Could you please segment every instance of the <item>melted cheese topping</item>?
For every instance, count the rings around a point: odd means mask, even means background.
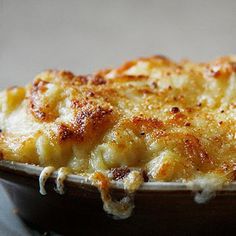
[[[111,215],[113,218],[117,220],[126,219],[130,217],[134,208],[133,198],[131,193],[127,192],[127,196],[123,197],[120,201],[114,200],[112,198],[109,192],[110,182],[108,178],[100,172],[96,172],[90,175],[90,180],[94,186],[95,186],[99,189],[103,203],[103,207],[104,211]],[[136,182],[133,178],[133,181],[129,181],[134,184]],[[136,190],[132,189],[131,192],[137,190],[137,187]]]
[[[12,87],[0,93],[0,156],[7,160],[37,164],[44,167],[49,166],[56,168],[66,167],[73,173],[88,176],[97,171],[106,173],[115,168],[135,168],[143,170],[150,181],[176,181],[187,182],[203,177],[207,179],[210,174],[224,178],[224,183],[230,182],[235,179],[236,162],[236,56],[223,57],[209,63],[193,63],[189,61],[175,62],[161,56],[155,56],[150,58],[143,58],[129,62],[117,69],[101,71],[93,75],[83,76],[78,76],[66,71],[47,71],[38,75],[32,83],[25,87]],[[126,180],[127,186],[139,186],[140,178],[136,177],[138,183],[130,183]],[[58,184],[58,190],[62,193],[62,185]]]
[[[194,180],[189,182],[189,188],[196,192],[195,197],[194,199],[196,203],[202,204],[208,202],[211,198],[215,196],[217,190],[220,190],[226,182],[225,176],[221,176],[210,173],[209,173],[204,176],[200,176],[195,178]]]
[[[128,191],[130,193],[132,193],[139,189],[139,188],[143,183],[143,177],[141,172],[139,171],[133,170],[135,171],[130,172],[126,178],[125,177],[123,182],[124,184],[124,189]]]
[[[40,190],[39,190],[42,195],[46,195],[47,193],[45,189],[45,186],[46,182],[50,176],[51,176],[55,169],[54,167],[50,166],[46,167],[45,167],[41,173],[39,179],[39,184]]]
[[[67,176],[70,172],[68,169],[68,168],[63,167],[58,170],[58,174],[56,182],[56,191],[61,195],[65,194],[64,193],[64,181],[66,180]]]

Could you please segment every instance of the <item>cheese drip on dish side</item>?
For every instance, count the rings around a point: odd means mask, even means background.
[[[115,173],[114,179],[122,180],[127,189],[137,189],[140,184],[140,174],[127,175],[126,171],[136,170],[144,176],[148,181],[181,182],[189,183],[190,188],[194,190],[196,185],[205,189],[210,188],[209,192],[235,180],[236,160],[236,56],[230,56],[222,57],[208,63],[195,63],[188,61],[175,62],[163,56],[155,56],[148,58],[142,58],[128,62],[116,69],[103,70],[91,75],[79,76],[67,71],[48,70],[38,75],[31,84],[24,87],[12,87],[0,92],[0,156],[6,160],[39,165],[43,167],[66,168],[66,172],[88,177],[100,172],[108,177],[110,173]],[[59,192],[63,194],[63,181],[66,177],[62,170],[57,187]]]

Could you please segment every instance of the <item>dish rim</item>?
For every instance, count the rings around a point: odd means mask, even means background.
[[[4,160],[0,160],[0,172],[5,170],[13,172],[15,171],[23,173],[27,175],[35,176],[39,177],[44,167],[39,166],[31,164]],[[193,189],[191,188],[189,183],[169,182],[144,182],[140,187],[138,191],[193,191]],[[66,179],[67,182],[70,182],[74,184],[81,184],[87,186],[92,186],[92,184],[88,177],[73,174],[69,174]],[[233,182],[229,184],[222,187],[223,188],[219,191],[236,191],[236,182]],[[124,188],[122,182],[112,181],[111,184],[111,188],[123,190]],[[58,174],[57,170],[53,172],[53,174],[48,178],[55,179],[56,179]],[[201,189],[194,188],[194,192],[195,191],[201,190]]]

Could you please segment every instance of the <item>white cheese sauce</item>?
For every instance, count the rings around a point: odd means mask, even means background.
[[[139,189],[143,182],[143,177],[139,171],[132,171],[123,179],[124,189],[126,192],[126,196],[121,199],[120,201],[112,199],[109,189],[109,184],[105,188],[101,186],[101,179],[97,178],[95,173],[90,176],[90,180],[92,184],[98,188],[101,194],[101,198],[103,202],[103,209],[115,219],[118,220],[122,219],[126,219],[130,217],[134,208],[134,195],[135,191]],[[197,178],[189,183],[188,188],[196,193],[194,199],[196,203],[201,204],[205,203],[215,196],[216,191],[221,189],[225,183],[226,179],[222,176],[217,175],[213,174],[207,174]],[[64,194],[64,182],[70,172],[68,168],[62,166],[58,171],[56,182],[56,189],[55,189],[58,194]],[[55,167],[49,166],[44,168],[40,175],[39,180],[40,192],[42,195],[46,195],[45,184],[47,180],[52,174],[55,170]],[[105,175],[101,174],[106,181],[110,181]]]
[[[111,196],[107,199],[103,197],[104,193],[105,192],[101,191],[101,194],[103,202],[104,203],[103,208],[108,214],[112,215],[113,219],[118,220],[126,219],[130,217],[132,213],[135,206],[134,207],[134,203],[132,195],[128,195],[121,200],[119,201],[112,200]]]
[[[110,196],[109,188],[101,188],[99,182],[100,180],[93,176],[96,176],[92,174],[90,177],[92,184],[98,188],[101,194],[101,196],[103,203],[103,208],[108,214],[112,215],[113,219],[120,220],[129,218],[131,215],[135,206],[134,205],[134,194],[136,190],[140,187],[143,182],[143,177],[141,177],[141,173],[138,171],[133,171],[129,173],[129,174],[124,180],[124,188],[126,191],[126,196],[121,199],[120,201],[114,200],[113,200],[111,194]]]
[[[58,175],[56,181],[56,192],[60,194],[61,195],[65,194],[64,193],[64,182],[67,177],[67,176],[69,173],[69,172],[68,168],[64,167],[60,168],[58,171]]]
[[[203,204],[207,202],[216,195],[216,191],[221,190],[224,185],[226,181],[226,178],[223,176],[221,176],[213,174],[208,174],[201,176],[190,182],[189,183],[189,189],[196,192],[194,199],[196,203],[201,204]]]
[[[39,184],[40,192],[42,195],[46,195],[47,193],[45,189],[45,184],[47,180],[52,174],[54,172],[55,168],[51,166],[47,166],[49,167],[45,167],[41,173],[39,179]]]

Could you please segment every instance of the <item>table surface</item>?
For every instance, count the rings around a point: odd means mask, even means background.
[[[60,235],[54,232],[45,232],[41,233],[36,230],[31,228],[24,223],[17,215],[14,206],[8,197],[8,196],[4,189],[0,183],[0,234],[2,236],[40,236],[44,234],[48,236],[60,236]]]
[[[18,236],[22,236],[35,235],[35,236],[39,235],[38,233],[31,230],[26,226],[24,224],[14,212],[14,207],[10,201],[5,191],[1,185],[0,186],[0,231],[0,235],[5,236],[11,236],[13,235]]]
[[[140,0],[126,0],[112,1],[106,0],[96,1],[92,0],[70,1],[60,0],[24,1],[16,1],[0,0],[0,89],[14,85],[22,85],[32,80],[35,75],[41,71],[48,68],[68,69],[80,74],[93,72],[101,68],[112,67],[120,64],[128,59],[156,54],[163,54],[175,59],[190,58],[196,61],[210,60],[221,55],[236,53],[235,46],[236,30],[236,1],[232,0],[221,1],[217,0],[181,0],[177,1],[155,0],[144,1]],[[0,186],[0,235],[38,235],[26,227],[13,212],[13,207]]]

